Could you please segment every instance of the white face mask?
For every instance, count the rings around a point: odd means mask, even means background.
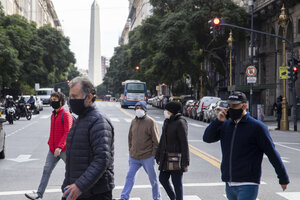
[[[165,109],[164,114],[165,119],[170,119],[171,115],[170,116],[167,110],[166,111]]]
[[[137,109],[136,112],[136,117],[141,118],[145,115],[145,111],[141,109]]]

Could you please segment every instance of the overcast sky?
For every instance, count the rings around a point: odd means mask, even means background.
[[[71,44],[70,48],[74,52],[77,61],[76,66],[79,68],[88,69],[89,47],[90,19],[91,15],[91,6],[94,0],[52,0],[53,3],[58,16],[62,24],[64,34],[70,38]],[[128,15],[128,7],[129,5],[128,0],[98,0],[100,7],[100,18],[101,40],[101,52],[102,56],[110,57],[113,55],[114,47],[118,46],[118,40],[121,34],[126,22]]]

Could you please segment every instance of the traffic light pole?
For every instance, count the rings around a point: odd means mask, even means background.
[[[250,94],[249,107],[250,115],[253,116],[253,108],[252,103],[253,105],[253,83],[250,83]],[[254,66],[253,57],[253,43],[254,45],[253,36],[253,31],[252,32],[251,30],[250,37],[251,44],[250,42],[251,48],[250,46],[251,50],[250,57],[251,66]],[[254,26],[254,24],[253,9],[254,11],[253,1],[250,0],[249,3],[250,8],[251,6],[251,29],[252,31]]]
[[[243,27],[238,26],[236,25],[224,23],[220,23],[219,27],[220,26],[223,26],[235,28],[247,31],[252,33],[256,33],[269,36],[272,37],[278,38],[285,41],[288,45],[290,49],[291,53],[291,57],[294,58],[293,44],[287,39],[279,35],[271,34],[269,33],[256,30]],[[293,117],[294,127],[294,131],[297,131],[297,101],[296,96],[295,81],[293,81],[292,84],[293,105]],[[292,66],[294,66],[294,59],[292,59]]]

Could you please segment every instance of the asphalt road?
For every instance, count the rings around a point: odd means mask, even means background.
[[[51,110],[50,106],[45,108],[39,115],[35,115],[32,120],[28,121],[23,117],[12,125],[5,124],[4,127],[7,135],[6,142],[6,159],[0,161],[0,200],[17,200],[26,199],[24,193],[37,189],[41,176],[48,149],[47,143],[49,134]],[[191,156],[191,164],[188,172],[184,174],[183,180],[184,186],[184,200],[225,200],[224,184],[220,178],[220,165],[221,155],[219,143],[209,144],[203,142],[202,139],[203,132],[208,124],[187,118],[189,125],[189,140]],[[264,158],[263,165],[263,174],[258,199],[263,200],[300,200],[300,175],[299,171],[300,159],[300,136],[299,132],[291,132],[271,131],[271,135],[284,162],[290,177],[291,182],[285,192],[282,191],[273,167],[269,162],[267,157]],[[115,198],[119,198],[124,184],[128,168],[128,148],[127,137],[130,123],[134,114],[133,109],[121,109],[119,103],[109,102],[97,102],[98,108],[110,118],[115,128],[115,183],[116,187],[113,192]],[[57,200],[61,198],[60,188],[64,175],[64,164],[61,160],[53,171],[43,200]],[[135,200],[148,200],[152,199],[150,183],[146,174],[142,168],[137,175],[135,184],[130,197]],[[163,111],[159,109],[148,106],[148,114],[157,121],[160,132],[163,121]],[[164,199],[168,199],[163,188],[160,188]],[[267,126],[273,127],[275,123],[271,123]]]

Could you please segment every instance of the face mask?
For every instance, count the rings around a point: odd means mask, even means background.
[[[60,108],[60,102],[58,101],[51,101],[50,104],[51,105],[53,109],[57,109]]]
[[[145,111],[141,109],[137,109],[136,112],[136,116],[137,118],[141,118],[145,115]]]
[[[166,111],[165,109],[164,114],[165,119],[170,119],[171,115],[170,116],[167,110]]]
[[[229,117],[233,119],[234,120],[236,120],[240,118],[243,112],[243,111],[242,107],[241,109],[234,109],[230,108],[228,109],[229,115]]]
[[[73,112],[77,115],[81,115],[84,111],[86,108],[84,104],[85,98],[83,99],[70,99],[69,101],[72,112]]]

